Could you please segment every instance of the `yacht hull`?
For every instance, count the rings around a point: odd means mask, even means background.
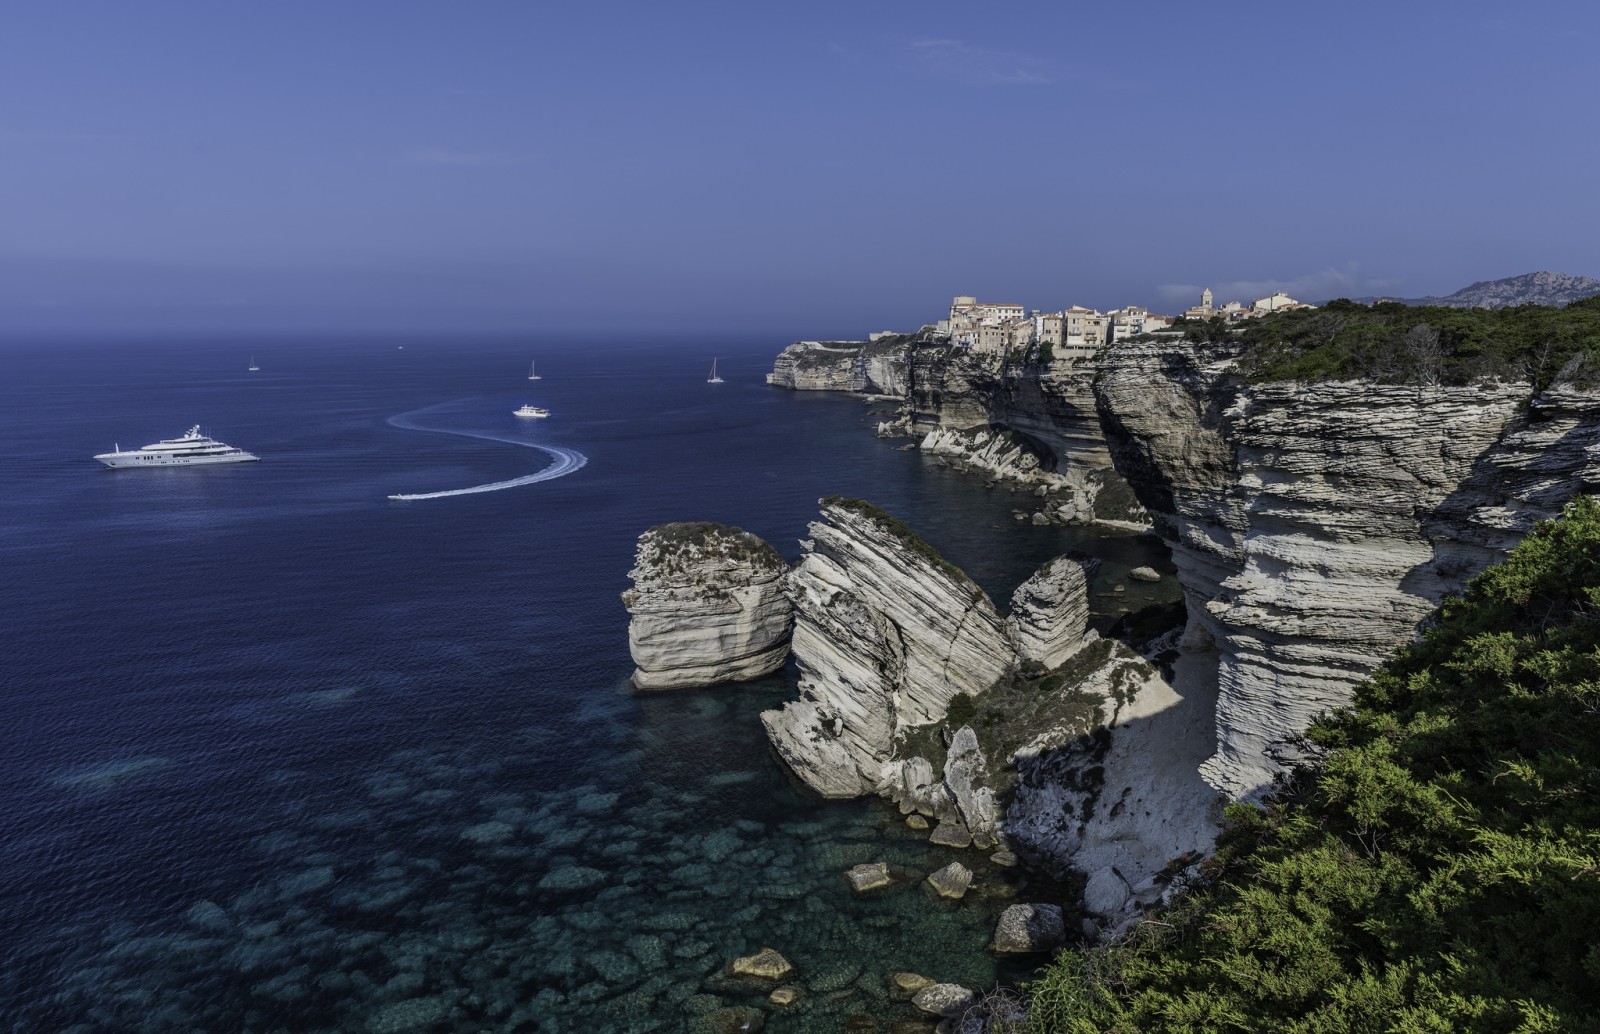
[[[207,456],[165,456],[158,454],[144,454],[131,451],[97,455],[93,458],[112,469],[144,468],[185,465],[210,465],[249,462],[259,462],[260,457],[244,452],[229,455]]]

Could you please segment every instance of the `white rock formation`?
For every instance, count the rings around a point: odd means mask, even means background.
[[[800,699],[761,716],[777,753],[802,780],[825,797],[847,797],[873,792],[900,732],[940,720],[956,693],[981,694],[1005,676],[1012,664],[1012,649],[1000,615],[980,588],[892,518],[864,504],[833,500],[824,503],[823,520],[810,524],[811,539],[801,543],[806,553],[785,582],[796,616],[792,649],[800,670]]]
[[[853,392],[871,395],[903,396],[908,388],[907,372],[911,345],[904,339],[887,339],[877,342],[845,341],[802,341],[791,344],[775,359],[773,372],[767,375],[767,384],[799,390],[824,390]]]
[[[780,669],[787,657],[793,613],[782,589],[788,566],[771,546],[741,529],[703,522],[661,524],[639,536],[634,568],[628,573],[635,586],[621,596],[630,614],[629,646],[636,668],[631,681],[640,690],[670,689],[752,679]]]
[[[1295,754],[1293,740],[1314,715],[1347,702],[1352,688],[1407,640],[1440,600],[1505,552],[1536,520],[1553,515],[1572,494],[1600,485],[1600,392],[1554,389],[1523,409],[1531,389],[1523,383],[1455,387],[1381,386],[1363,382],[1240,385],[1228,349],[1136,344],[1114,351],[1096,388],[1116,459],[1171,547],[1191,618],[1183,649],[1215,658],[1218,689],[1216,751],[1203,767],[1207,780],[1233,797],[1258,794]]]
[[[1047,669],[1058,667],[1096,636],[1086,628],[1089,612],[1088,589],[1099,561],[1062,556],[1047,562],[1013,593],[1007,627],[1016,647],[1019,661],[1036,663]]]

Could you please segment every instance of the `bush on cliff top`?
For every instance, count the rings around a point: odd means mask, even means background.
[[[1260,1031],[1600,1031],[1600,745],[1600,506],[1585,496],[1471,584],[1463,597],[1446,602],[1436,626],[1359,689],[1353,707],[1317,721],[1308,736],[1327,753],[1265,810],[1236,805],[1209,869],[1210,882],[1116,946],[1063,954],[1031,991],[1030,1030],[1051,1032]]]
[[[707,556],[719,556],[748,562],[759,567],[782,568],[787,566],[776,549],[757,536],[740,528],[715,522],[695,521],[669,523],[651,527],[641,538],[641,546],[652,545],[657,552],[657,561],[663,564],[674,563],[688,549]]]
[[[1242,366],[1252,381],[1365,379],[1385,383],[1465,385],[1485,380],[1528,381],[1543,390],[1570,364],[1567,375],[1585,383],[1600,380],[1593,368],[1600,353],[1600,299],[1590,299],[1561,308],[1530,305],[1491,310],[1379,303],[1370,307],[1340,299],[1314,310],[1294,310],[1249,321],[1234,331],[1221,330],[1224,339],[1235,333],[1245,349]],[[1188,327],[1187,336],[1194,341],[1215,341],[1221,320]]]

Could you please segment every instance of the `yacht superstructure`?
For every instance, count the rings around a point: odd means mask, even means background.
[[[112,452],[93,457],[110,468],[125,468],[232,463],[259,461],[259,457],[236,447],[219,442],[201,434],[199,425],[195,425],[183,436],[158,442],[125,452],[116,447]]]

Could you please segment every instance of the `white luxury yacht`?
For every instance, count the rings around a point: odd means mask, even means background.
[[[259,457],[236,447],[219,442],[202,435],[197,424],[181,437],[147,445],[138,450],[124,452],[117,448],[111,453],[96,455],[95,459],[112,468],[233,463],[259,461]]]
[[[545,408],[535,406],[531,404],[526,404],[514,411],[514,415],[521,417],[542,418],[546,418],[550,416],[550,411]]]

